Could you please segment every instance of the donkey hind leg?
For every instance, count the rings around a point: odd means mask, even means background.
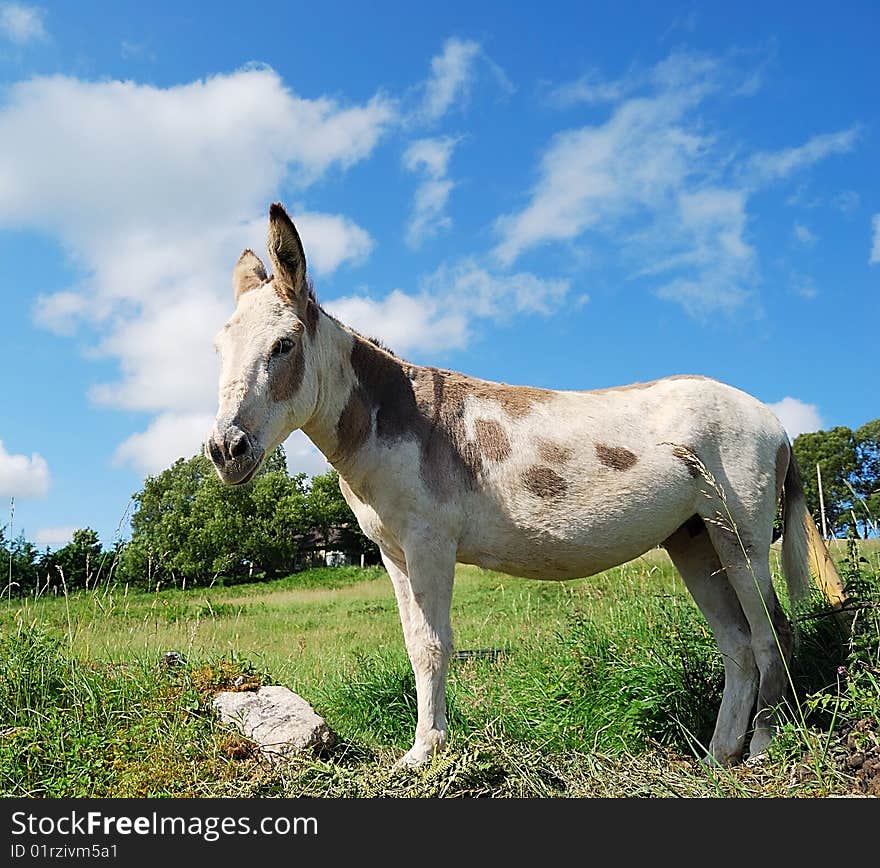
[[[406,646],[415,676],[418,714],[414,745],[397,764],[413,766],[423,764],[445,746],[447,735],[446,706],[446,678],[453,645],[450,615],[455,562],[454,548],[440,549],[435,543],[408,549],[405,565],[382,555],[395,589]]]
[[[694,599],[710,626],[722,656],[725,674],[723,696],[707,759],[726,765],[738,761],[743,753],[751,714],[758,688],[758,672],[752,647],[749,627],[738,599],[728,579],[702,522],[698,526],[690,522],[665,541],[664,545]]]
[[[742,530],[749,526],[744,522],[739,528],[739,535],[724,527],[713,523],[706,524],[713,545],[724,566],[728,579],[736,594],[750,628],[752,648],[759,672],[759,687],[753,733],[749,748],[749,756],[755,757],[765,751],[773,737],[774,719],[773,709],[785,699],[789,680],[788,667],[793,645],[790,625],[780,605],[773,586],[769,566],[770,533],[758,543]]]

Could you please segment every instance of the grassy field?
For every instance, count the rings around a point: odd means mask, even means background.
[[[489,652],[454,660],[450,674],[450,748],[426,769],[395,770],[392,763],[409,746],[415,722],[414,688],[389,580],[382,569],[314,570],[274,582],[148,594],[113,588],[57,597],[0,602],[0,789],[4,795],[91,796],[821,796],[880,792],[880,687],[880,546],[863,542],[860,554],[838,545],[834,552],[859,607],[851,640],[844,637],[835,620],[818,610],[802,622],[801,647],[791,673],[796,700],[782,710],[785,722],[766,762],[723,770],[700,763],[721,698],[722,669],[712,636],[662,551],[589,579],[563,583],[526,581],[466,566],[459,569],[452,608],[457,649]],[[246,685],[283,683],[306,698],[340,736],[331,752],[273,765],[213,719],[209,699],[243,677]],[[167,668],[162,655],[171,649],[185,655],[186,665]]]

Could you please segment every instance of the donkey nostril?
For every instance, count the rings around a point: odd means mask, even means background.
[[[224,463],[224,457],[221,449],[213,438],[209,438],[207,446],[208,446],[208,451],[211,458],[215,464],[220,465]]]
[[[239,458],[246,454],[249,450],[249,444],[247,435],[243,433],[239,433],[229,442],[229,451],[232,458]]]

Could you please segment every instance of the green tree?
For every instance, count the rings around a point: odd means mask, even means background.
[[[326,538],[332,528],[337,528],[357,522],[341,492],[337,470],[332,469],[323,474],[313,477],[308,494],[308,511],[312,528]]]
[[[856,448],[858,459],[858,471],[854,486],[861,503],[856,505],[856,514],[863,521],[867,537],[869,531],[877,532],[880,527],[880,418],[862,425],[855,433]]]
[[[267,577],[293,571],[298,549],[297,538],[308,529],[308,511],[306,505],[307,488],[305,473],[290,477],[284,467],[268,471],[254,480],[251,496],[252,513],[245,532],[247,541],[245,555],[250,565],[258,565]]]
[[[333,528],[339,535],[341,544],[344,548],[366,554],[370,562],[377,562],[379,557],[378,547],[364,535],[353,513],[341,493],[338,472],[334,469],[330,469],[326,473],[313,477],[307,499],[307,507],[311,529],[318,531],[327,540]]]
[[[269,576],[294,569],[297,536],[306,525],[304,475],[289,477],[283,451],[279,448],[270,456],[254,479],[243,486],[226,486],[218,478],[211,463],[201,453],[187,460],[180,459],[172,467],[146,480],[143,489],[135,495],[131,540],[121,554],[118,575],[122,580],[154,587],[158,584],[191,584]]]
[[[65,546],[53,552],[46,550],[39,562],[39,572],[44,584],[49,588],[60,589],[65,588],[70,591],[93,586],[102,578],[103,570],[108,566],[98,534],[91,527],[74,531],[71,541]]]
[[[793,441],[793,450],[801,470],[809,509],[817,523],[821,526],[821,512],[816,468],[818,464],[821,474],[826,520],[830,535],[845,534],[851,531],[863,536],[871,527],[871,514],[876,523],[880,501],[878,490],[880,480],[880,419],[864,425],[855,432],[842,425],[829,430],[802,434]]]
[[[39,574],[38,565],[38,553],[36,547],[24,537],[23,533],[13,540],[7,540],[5,534],[6,528],[0,525],[0,588],[3,596],[14,596],[28,593],[36,586]]]
[[[234,487],[229,490],[224,509],[210,509],[204,495],[199,496],[204,486],[209,484],[213,471],[203,455],[199,454],[187,460],[180,459],[160,474],[146,478],[143,490],[134,495],[135,506],[131,520],[132,536],[121,557],[118,575],[123,580],[152,587],[163,584],[192,582],[199,578],[209,579],[217,573],[230,569],[235,558],[235,546],[243,523],[240,519],[242,492]]]

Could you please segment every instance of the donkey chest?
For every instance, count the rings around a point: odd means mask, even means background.
[[[449,504],[438,510],[419,490],[397,485],[390,478],[372,479],[365,485],[352,486],[340,477],[340,488],[365,535],[380,547],[383,551],[396,559],[403,560],[405,552],[412,541],[433,534],[452,540],[458,533],[458,522],[449,518],[459,514],[458,509],[451,509]]]

